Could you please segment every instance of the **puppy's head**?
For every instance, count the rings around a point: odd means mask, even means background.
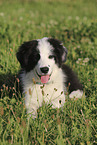
[[[22,68],[27,72],[25,73],[32,71],[32,69],[34,74],[35,72],[35,74],[42,83],[48,83],[46,82],[50,81],[50,77],[52,74],[54,70],[54,66],[57,65],[60,69],[62,65],[66,60],[67,52],[67,50],[62,44],[60,41],[52,38],[41,38],[43,39],[34,40],[27,42],[26,42],[20,46],[18,51],[17,54],[17,58],[20,63]]]

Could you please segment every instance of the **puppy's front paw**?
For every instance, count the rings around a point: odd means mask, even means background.
[[[78,90],[71,92],[69,96],[69,98],[81,98],[83,95],[83,91],[81,90]]]

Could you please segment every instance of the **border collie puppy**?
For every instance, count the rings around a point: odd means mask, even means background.
[[[75,97],[76,98],[81,98],[83,94],[82,87],[82,85],[80,84],[78,79],[74,72],[66,65],[64,64],[65,60],[66,62],[67,50],[60,41],[52,38],[44,38],[30,41],[26,42],[20,46],[18,51],[17,54],[17,58],[21,65],[22,71],[21,69],[20,78],[21,83],[23,90],[24,95],[25,93],[25,104],[27,111],[28,114],[32,114],[35,118],[37,114],[37,109],[41,106],[42,106],[43,101],[47,103],[52,105],[53,108],[58,108],[63,106],[65,102],[67,92],[69,91],[70,95],[68,96],[71,98]]]

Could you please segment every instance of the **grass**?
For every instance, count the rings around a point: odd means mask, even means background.
[[[0,0],[0,93],[1,97],[0,102],[0,145],[15,144],[21,144],[26,145],[34,144],[38,145],[51,144],[64,145],[62,144],[71,145],[92,145],[90,144],[97,145],[97,104],[96,106],[97,98],[97,18],[97,3],[95,0],[89,1],[91,0],[73,0],[75,1],[67,0],[46,0],[48,1],[40,0],[22,0],[14,1],[10,0],[6,2],[5,0]],[[15,55],[18,48],[24,41],[41,38],[45,36],[48,37],[53,37],[61,40],[68,49],[68,58],[66,63],[72,67],[74,71],[78,73],[79,78],[84,87],[87,98],[84,98],[76,100],[72,100],[68,99],[64,105],[63,110],[59,109],[52,109],[51,105],[44,104],[38,111],[38,116],[35,120],[31,119],[28,121],[25,107],[24,100],[19,91],[16,90],[16,81],[18,85],[19,83],[17,76],[19,69],[19,64],[16,59]]]

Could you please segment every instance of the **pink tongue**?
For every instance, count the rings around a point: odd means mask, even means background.
[[[43,83],[47,83],[49,79],[49,75],[44,75],[46,76],[41,76],[41,82]]]

